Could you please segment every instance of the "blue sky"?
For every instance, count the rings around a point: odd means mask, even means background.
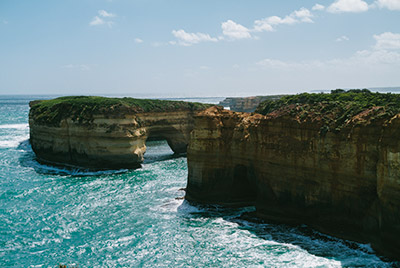
[[[328,90],[338,88],[355,88],[400,86],[400,0],[323,0],[319,1],[301,0],[280,1],[246,0],[191,1],[187,0],[79,0],[60,1],[0,0],[0,94],[127,94],[136,96],[171,97],[198,96],[229,96],[291,93],[314,90]]]

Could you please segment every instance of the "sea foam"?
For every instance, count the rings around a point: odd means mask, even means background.
[[[27,124],[2,124],[4,125],[0,125],[0,129],[19,129],[24,130],[29,128],[29,125]]]

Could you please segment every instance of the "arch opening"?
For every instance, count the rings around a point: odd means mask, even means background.
[[[146,141],[159,141],[166,140],[168,144],[172,151],[176,154],[183,154],[187,152],[188,141],[188,137],[183,132],[178,130],[178,129],[171,127],[163,127],[163,128],[156,129],[158,128],[153,128],[148,130],[148,135]]]

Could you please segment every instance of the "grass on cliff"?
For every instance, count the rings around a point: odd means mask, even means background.
[[[329,94],[319,93],[305,93],[285,96],[278,100],[267,100],[261,103],[255,111],[264,115],[271,114],[271,115],[286,114],[297,117],[300,121],[313,120],[318,120],[325,125],[327,131],[330,129],[339,130],[349,122],[362,123],[369,122],[376,119],[389,118],[396,114],[400,113],[400,95],[388,93],[373,93],[366,89],[355,89],[346,91],[341,89],[336,89]]]
[[[110,116],[131,113],[156,112],[181,111],[193,111],[206,109],[212,105],[192,102],[175,101],[151,99],[119,98],[112,98],[93,96],[67,96],[49,100],[35,101],[31,103],[30,117],[37,123],[41,124],[58,125],[62,119],[69,117],[80,122],[90,122],[93,118],[93,114],[101,114],[106,116]]]

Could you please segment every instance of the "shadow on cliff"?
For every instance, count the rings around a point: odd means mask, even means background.
[[[19,150],[24,152],[20,158],[19,157],[19,162],[22,167],[30,168],[34,169],[36,173],[44,175],[59,175],[78,176],[82,177],[83,176],[91,176],[111,174],[122,173],[129,171],[126,169],[115,170],[95,171],[65,166],[56,166],[43,164],[38,162],[36,156],[31,147],[29,140],[24,140],[26,141],[21,142],[17,148]]]
[[[254,207],[236,208],[228,208],[217,205],[205,205],[189,202],[185,200],[177,210],[186,219],[188,224],[192,224],[193,219],[206,218],[211,220],[221,218],[225,221],[231,224],[237,224],[240,229],[247,231],[261,239],[272,243],[267,243],[266,250],[285,252],[290,249],[304,250],[313,255],[337,261],[341,263],[342,267],[382,267],[382,263],[386,267],[400,267],[400,262],[391,262],[386,259],[378,257],[369,245],[361,244],[328,236],[314,230],[306,225],[294,226],[265,222],[251,216],[255,209]],[[367,258],[370,265],[360,264],[361,260],[364,264]]]
[[[19,159],[20,164],[22,167],[33,168],[38,174],[47,175],[56,175],[79,176],[79,177],[86,176],[94,176],[116,174],[132,171],[132,169],[106,170],[94,170],[84,169],[73,167],[52,165],[48,165],[38,162],[36,156],[31,147],[29,139],[21,142],[17,148],[19,150],[24,152]],[[147,143],[148,149],[145,155],[143,164],[150,164],[156,162],[164,161],[168,160],[182,157],[186,157],[186,154],[177,154],[172,151],[165,140],[161,141],[152,141]]]

